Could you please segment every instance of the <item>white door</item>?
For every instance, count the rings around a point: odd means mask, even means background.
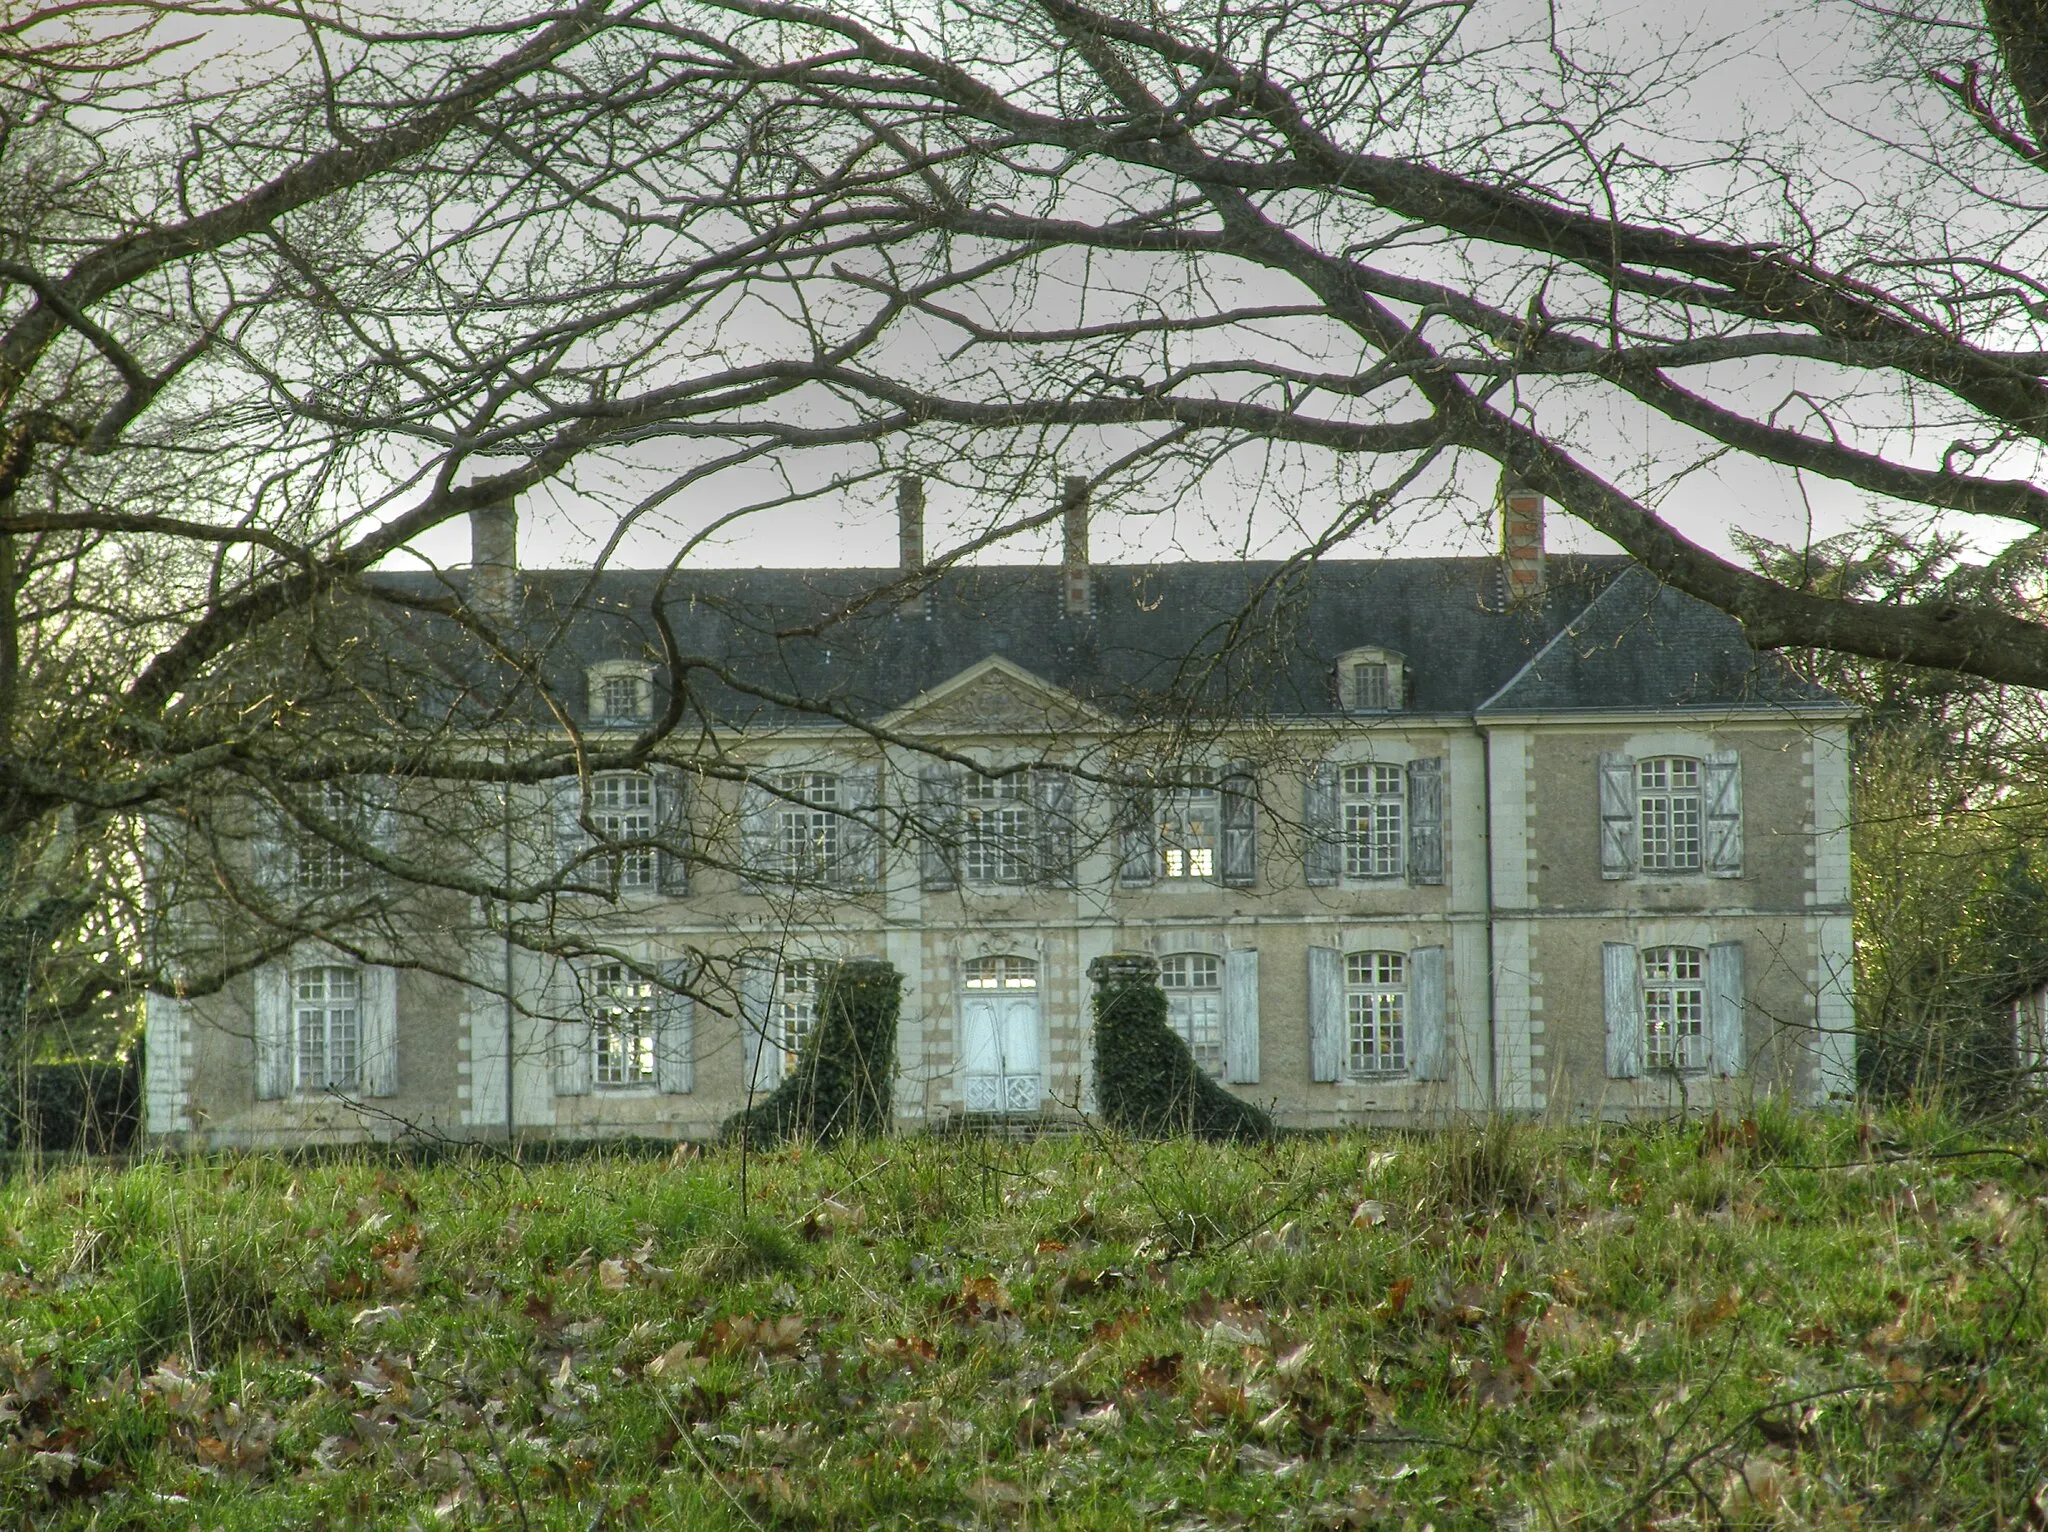
[[[961,1010],[962,1032],[963,1100],[968,1111],[1036,1114],[1043,1090],[1040,1070],[1037,966],[1032,960],[1006,955],[972,960],[964,968]]]

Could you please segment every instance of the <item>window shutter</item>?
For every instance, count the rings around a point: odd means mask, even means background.
[[[397,848],[399,821],[398,811],[399,791],[398,779],[384,774],[362,778],[358,787],[362,831],[366,840],[378,850],[388,853]]]
[[[1221,883],[1228,887],[1246,888],[1255,886],[1257,871],[1257,786],[1251,762],[1235,761],[1226,768],[1221,785]]]
[[[383,965],[366,965],[358,970],[360,1016],[362,1027],[361,1091],[366,1097],[388,1097],[398,1094],[398,970]]]
[[[874,768],[844,772],[840,778],[842,795],[849,811],[839,817],[840,851],[831,881],[837,886],[862,889],[876,886],[881,880],[880,858],[884,838],[881,832],[880,772]]]
[[[1740,755],[1734,750],[1712,752],[1704,760],[1704,864],[1709,876],[1735,878],[1742,876],[1743,842]]]
[[[1631,945],[1607,942],[1603,947],[1603,986],[1607,1050],[1607,1068],[1610,1078],[1638,1078],[1642,1071],[1643,1039],[1643,1019],[1637,950]]]
[[[1708,952],[1708,1015],[1714,1072],[1729,1077],[1741,1074],[1745,1063],[1745,1018],[1744,951],[1741,942],[1712,944]]]
[[[756,1095],[774,1086],[773,1069],[766,1061],[769,1051],[766,1047],[774,996],[775,963],[771,957],[762,956],[743,961],[739,977],[740,1020],[744,1055],[744,1070],[741,1082],[742,1090]]]
[[[1411,760],[1407,768],[1408,808],[1408,870],[1410,882],[1419,885],[1440,885],[1444,878],[1443,806],[1442,797],[1442,759],[1437,757]]]
[[[1131,784],[1121,789],[1119,803],[1119,887],[1148,886],[1155,882],[1158,874],[1157,818],[1153,790],[1146,786]]]
[[[290,1094],[292,1079],[293,1000],[291,971],[287,963],[280,961],[257,968],[254,977],[255,1096],[260,1100],[278,1100]]]
[[[652,770],[656,831],[660,843],[657,858],[659,888],[679,896],[688,892],[690,847],[686,786],[682,772],[675,767],[657,765]]]
[[[655,1029],[657,1083],[660,1091],[669,1094],[688,1094],[694,1089],[694,1000],[683,990],[691,975],[691,965],[681,962],[665,964],[661,972],[661,985],[656,994]]]
[[[1447,1079],[1447,1041],[1445,948],[1440,944],[1413,949],[1409,955],[1409,983],[1407,999],[1407,1041],[1412,1074],[1416,1080],[1431,1081]]]
[[[1074,782],[1068,773],[1050,768],[1039,768],[1031,772],[1031,787],[1036,818],[1038,881],[1057,887],[1072,887],[1075,879]]]
[[[551,805],[559,868],[567,872],[595,845],[594,839],[582,826],[584,802],[581,777],[570,776],[555,779],[551,786]]]
[[[592,1091],[593,1049],[592,1024],[582,982],[583,976],[565,962],[558,969],[556,1017],[552,1033],[554,1092],[557,1097],[587,1096]]]
[[[1637,807],[1635,763],[1632,757],[1603,751],[1598,758],[1598,798],[1600,825],[1600,865],[1602,878],[1610,880],[1625,879],[1634,874],[1636,861]]]
[[[286,899],[295,892],[297,867],[296,854],[287,819],[282,809],[273,802],[265,800],[255,803],[252,812],[252,830],[249,846],[250,871],[255,889],[273,899]]]
[[[950,891],[958,887],[957,857],[961,832],[960,777],[953,768],[933,765],[925,767],[920,776],[920,882],[925,891]]]
[[[1311,1079],[1315,1081],[1337,1081],[1342,1074],[1344,1019],[1344,957],[1338,949],[1312,946],[1308,950],[1310,1058]]]
[[[740,861],[749,882],[757,886],[772,881],[778,868],[775,817],[778,801],[765,786],[749,781],[742,788]]]
[[[1260,1076],[1258,954],[1257,948],[1228,951],[1224,958],[1224,1051],[1225,1079],[1233,1084],[1257,1084]]]
[[[1311,767],[1305,778],[1303,821],[1305,856],[1305,882],[1312,887],[1334,887],[1341,881],[1342,845],[1339,829],[1336,768],[1329,762],[1320,762]]]

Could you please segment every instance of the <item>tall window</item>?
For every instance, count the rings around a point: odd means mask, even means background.
[[[840,851],[841,827],[837,811],[841,804],[841,779],[829,773],[807,772],[784,773],[778,778],[777,847],[783,867],[792,874],[821,875],[830,871]]]
[[[1035,990],[1037,986],[1037,965],[1033,960],[1012,955],[998,955],[969,960],[963,967],[963,984],[967,990]]]
[[[1391,707],[1390,667],[1386,662],[1357,662],[1352,668],[1353,709],[1360,711],[1384,711]]]
[[[1704,979],[1706,955],[1701,949],[1686,947],[1646,948],[1642,954],[1646,1065],[1652,1069],[1700,1070],[1708,1066]]]
[[[1208,880],[1216,875],[1220,794],[1213,782],[1196,781],[1189,785],[1160,793],[1159,827],[1160,872],[1168,880]]]
[[[1406,956],[1395,952],[1359,952],[1346,956],[1346,1010],[1350,1069],[1357,1074],[1389,1074],[1403,1072],[1407,1067],[1405,1030]]]
[[[317,964],[294,971],[296,1050],[295,1060],[296,1090],[307,1093],[356,1087],[360,1081],[362,1034],[359,975],[353,967]]]
[[[307,832],[296,847],[296,885],[303,894],[339,893],[350,889],[360,881],[361,864],[345,850]],[[321,784],[313,807],[325,819],[340,828],[357,829],[361,808],[344,784],[332,781]]]
[[[592,975],[595,1054],[595,1083],[601,1088],[624,1088],[652,1084],[655,1079],[655,992],[653,983],[620,963],[599,966]]]
[[[1641,865],[1646,870],[1686,871],[1699,869],[1702,864],[1702,818],[1701,763],[1695,758],[1674,756],[1642,759],[1637,766]]]
[[[825,965],[816,961],[797,960],[784,963],[777,972],[774,1041],[780,1053],[780,1073],[786,1077],[794,1072],[803,1049],[814,1031],[819,1016],[819,1001]]]
[[[1341,780],[1345,876],[1362,879],[1401,877],[1404,870],[1405,773],[1399,765],[1367,764],[1343,767]]]
[[[620,886],[631,888],[652,887],[656,881],[656,851],[650,843],[655,833],[654,785],[651,775],[643,773],[598,773],[592,780],[592,823],[610,841],[638,840],[644,843],[618,854],[616,861]]]
[[[963,824],[962,871],[966,881],[975,884],[1025,884],[1031,877],[1032,854],[1029,776],[1018,773],[998,778],[969,777],[963,788]]]
[[[1169,1025],[1185,1040],[1198,1066],[1215,1075],[1223,1068],[1222,964],[1218,957],[1202,954],[1176,954],[1163,957],[1160,963],[1160,983],[1167,997]]]
[[[648,712],[648,688],[643,677],[628,674],[606,676],[601,679],[599,700],[601,718],[626,720],[644,718]]]

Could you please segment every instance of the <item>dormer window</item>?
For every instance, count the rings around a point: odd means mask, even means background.
[[[1400,656],[1378,649],[1360,649],[1340,656],[1337,665],[1337,679],[1340,704],[1346,712],[1373,713],[1396,711],[1403,707],[1405,683],[1405,664]]]
[[[589,709],[592,722],[598,724],[638,724],[651,717],[652,686],[648,668],[639,662],[612,662],[593,667],[589,674]]]

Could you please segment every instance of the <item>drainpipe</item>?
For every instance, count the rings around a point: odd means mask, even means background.
[[[1475,718],[1475,725],[1481,734],[1483,745],[1483,780],[1484,808],[1483,819],[1484,853],[1483,857],[1487,955],[1487,966],[1485,991],[1488,1047],[1487,1070],[1489,1117],[1499,1112],[1499,1047],[1496,987],[1496,909],[1491,855],[1494,837],[1491,751],[1492,739],[1490,731]]]
[[[514,973],[514,945],[511,930],[513,906],[510,896],[513,853],[512,783],[503,784],[502,797],[504,808],[502,827],[503,884],[506,892],[502,941],[503,1020],[504,1040],[505,1135],[508,1150],[513,1147],[515,1138],[515,1063],[516,1015],[513,995]]]

